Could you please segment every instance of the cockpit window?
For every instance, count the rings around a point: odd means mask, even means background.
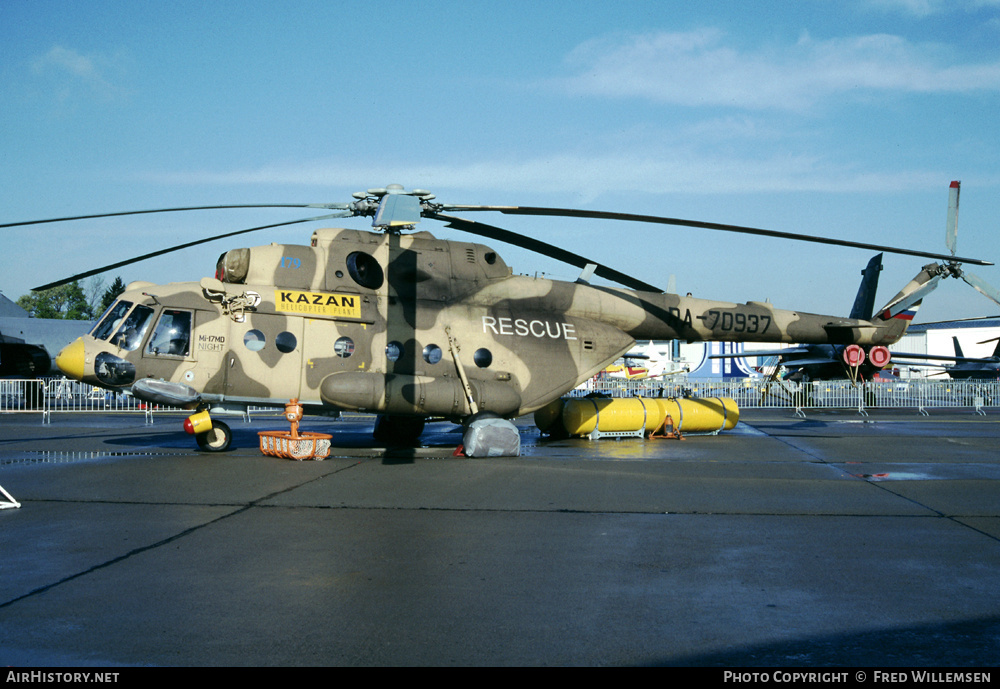
[[[147,331],[154,309],[139,304],[128,316],[120,328],[112,338],[110,342],[127,351],[133,351],[139,347]]]
[[[147,354],[158,355],[187,356],[190,351],[190,339],[192,315],[189,311],[165,309],[162,313],[146,348]]]
[[[91,332],[92,336],[97,339],[105,340],[118,329],[125,315],[132,307],[133,303],[129,301],[120,300],[113,303],[105,312]]]

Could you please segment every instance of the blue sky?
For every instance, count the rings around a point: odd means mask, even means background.
[[[962,180],[959,254],[1000,262],[1000,0],[868,0],[773,2],[363,2],[184,2],[0,0],[0,222],[137,209],[214,204],[350,201],[351,192],[392,183],[432,190],[442,202],[573,207],[663,215],[813,234],[943,252],[949,182]],[[768,300],[783,308],[846,315],[870,252],[634,224],[477,214],[469,217],[542,238],[664,287],[672,274],[680,292],[729,301]],[[4,269],[0,288],[11,300],[46,281],[198,237],[312,215],[288,210],[240,211],[134,217],[0,230]],[[216,257],[227,248],[275,242],[306,243],[314,226],[367,227],[360,218],[273,230],[179,252],[105,275],[158,282],[194,280],[213,273]],[[956,280],[927,298],[917,321],[1000,314],[1000,308]],[[495,245],[515,271],[575,280],[578,271],[500,244]],[[887,300],[926,261],[887,255],[878,301]],[[1000,287],[1000,267],[972,270]],[[469,238],[427,222],[423,227],[444,238]]]

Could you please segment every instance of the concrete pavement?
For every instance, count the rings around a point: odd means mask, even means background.
[[[235,449],[223,454],[200,453],[177,419],[160,416],[148,427],[140,417],[59,413],[45,426],[38,415],[0,415],[0,482],[23,506],[0,511],[0,663],[9,666],[575,665],[994,666],[1000,659],[1000,527],[1000,416],[970,413],[815,413],[802,420],[783,410],[744,410],[736,430],[716,436],[689,436],[682,440],[545,440],[524,420],[520,458],[465,459],[450,454],[462,438],[449,423],[432,425],[418,450],[387,452],[372,443],[369,419],[308,420],[304,430],[334,430],[338,456],[319,462],[295,462],[260,455],[255,432],[284,427],[278,419],[233,422]]]

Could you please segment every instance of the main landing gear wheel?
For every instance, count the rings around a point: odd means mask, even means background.
[[[210,452],[221,452],[228,449],[232,440],[232,432],[228,425],[220,421],[213,420],[213,426],[211,430],[195,435],[196,441],[201,449]]]

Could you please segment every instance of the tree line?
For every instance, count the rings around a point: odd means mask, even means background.
[[[91,282],[86,289],[77,281],[46,290],[23,295],[16,300],[17,304],[35,318],[78,320],[93,320],[106,310],[126,288],[119,276],[105,289],[103,280],[97,279]]]

